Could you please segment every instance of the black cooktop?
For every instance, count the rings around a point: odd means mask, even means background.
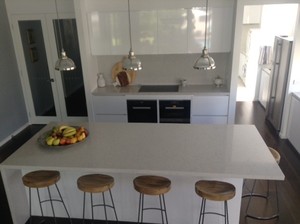
[[[140,87],[139,92],[178,92],[178,90],[179,86],[177,85],[144,85]]]

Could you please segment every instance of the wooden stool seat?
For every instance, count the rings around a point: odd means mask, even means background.
[[[201,180],[195,183],[195,190],[197,194],[203,198],[210,200],[217,201],[226,201],[232,199],[235,195],[236,191],[235,186],[231,184],[226,182],[216,181]]]
[[[152,195],[159,195],[167,193],[171,188],[171,181],[167,178],[159,176],[147,175],[143,176],[139,176],[134,179],[134,182],[133,180],[135,190],[143,194]]]
[[[114,185],[114,178],[110,176],[102,174],[88,174],[90,175],[85,175],[78,178],[77,183],[79,189],[84,192],[95,193],[99,193],[107,191],[113,187]]]
[[[269,149],[273,156],[276,162],[279,164],[281,157],[279,153],[274,149],[270,147],[269,148]]]
[[[60,178],[60,174],[59,171],[37,170],[39,171],[35,171],[28,173],[22,177],[23,184],[28,187],[33,188],[39,188],[48,187],[58,182]]]

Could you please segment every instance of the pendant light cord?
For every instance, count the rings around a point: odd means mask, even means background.
[[[62,38],[60,24],[58,11],[57,0],[55,0],[56,14],[57,14],[58,28],[59,38],[61,46],[61,50],[64,51],[63,43]]]
[[[205,37],[204,48],[206,49],[207,35],[207,24],[208,10],[208,0],[206,0],[206,8],[205,23]]]
[[[132,51],[132,44],[131,29],[131,22],[130,7],[130,0],[128,0],[128,15],[129,27],[129,31],[130,45],[130,51]]]

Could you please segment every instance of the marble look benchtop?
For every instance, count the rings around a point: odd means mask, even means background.
[[[226,178],[238,178],[271,179],[283,180],[284,176],[254,125],[203,125],[181,124],[140,124],[91,123],[75,124],[85,126],[90,133],[86,141],[64,148],[44,148],[37,141],[38,137],[44,132],[51,129],[55,124],[50,123],[1,164],[2,169],[41,169],[77,170],[117,173],[121,173],[175,175],[187,175],[199,177]]]
[[[95,96],[116,95],[229,95],[229,91],[227,87],[225,86],[217,87],[213,85],[188,85],[184,87],[183,86],[179,86],[179,88],[177,92],[139,92],[139,90],[141,86],[139,85],[128,85],[130,86],[120,87],[108,86],[101,88],[97,88],[91,92]]]

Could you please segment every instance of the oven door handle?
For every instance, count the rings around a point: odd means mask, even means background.
[[[176,107],[165,107],[166,110],[183,110],[186,108],[184,107],[178,107],[174,106]]]
[[[134,110],[150,110],[153,108],[149,107],[137,107],[135,106],[131,108]]]

